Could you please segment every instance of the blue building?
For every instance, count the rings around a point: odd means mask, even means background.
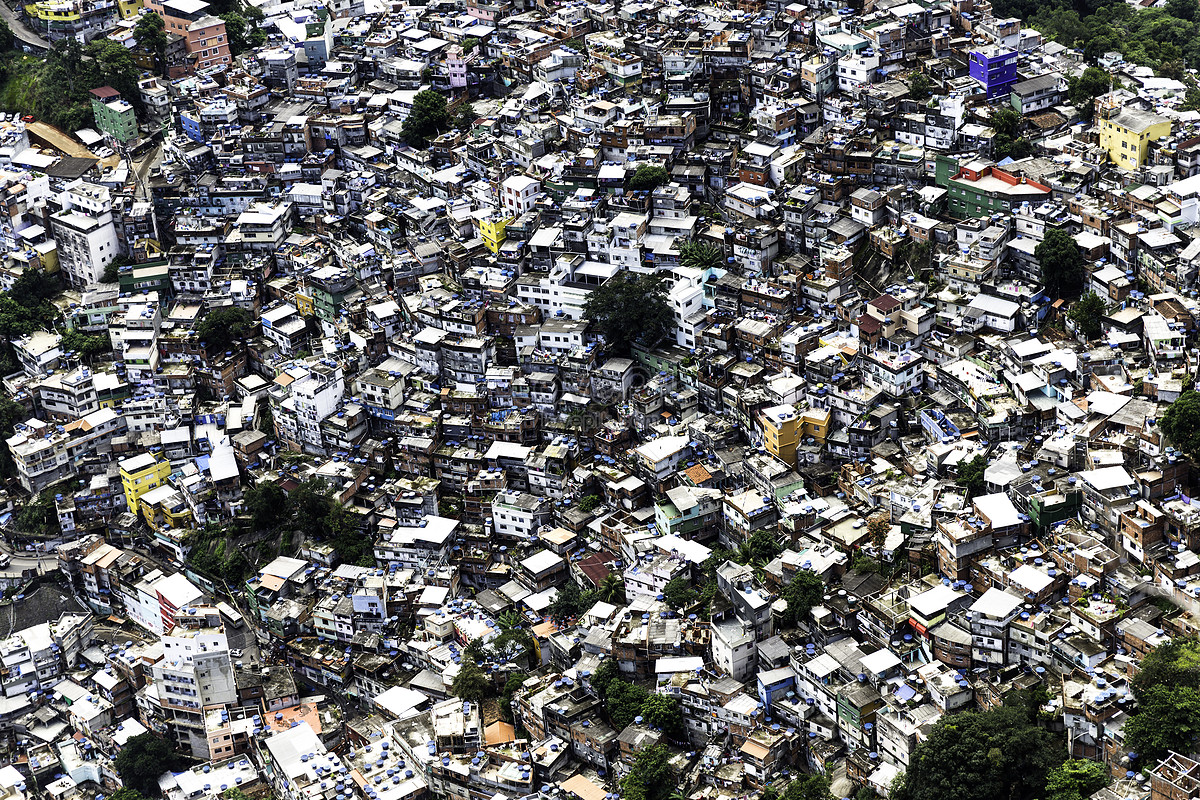
[[[199,118],[199,112],[189,111],[180,111],[179,117],[182,128],[182,133],[189,138],[201,144],[205,144],[205,136]]]
[[[1008,93],[1011,86],[1017,79],[1017,51],[993,45],[976,50],[970,51],[969,74],[983,86],[988,100]]]

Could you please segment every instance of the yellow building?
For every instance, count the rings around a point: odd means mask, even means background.
[[[801,412],[799,416],[801,428],[800,439],[812,438],[823,444],[827,436],[832,416],[828,409],[808,409]]]
[[[118,11],[121,19],[129,19],[135,17],[143,7],[142,0],[118,0]]]
[[[192,512],[179,491],[170,485],[164,485],[144,493],[140,498],[137,510],[142,518],[153,531],[158,532],[174,529],[185,529],[193,527],[194,523]]]
[[[801,436],[802,425],[800,415],[794,407],[789,405],[781,405],[765,409],[762,413],[764,436],[764,445],[768,452],[790,466],[796,466],[796,452]]]
[[[1136,170],[1145,163],[1150,142],[1169,135],[1171,131],[1172,124],[1170,119],[1148,111],[1131,108],[1104,107],[1102,100],[1097,124],[1099,131],[1099,144],[1108,154],[1113,163],[1126,170]]]
[[[298,314],[303,317],[311,317],[315,315],[315,302],[312,295],[303,291],[296,291],[294,295],[294,301]]]
[[[142,496],[165,483],[171,471],[169,462],[159,459],[152,454],[146,453],[121,460],[118,465],[128,509],[136,513],[139,508],[139,501]]]
[[[506,237],[506,228],[512,221],[512,217],[499,214],[493,214],[487,218],[479,220],[479,228],[480,236],[488,250],[494,254],[498,252]]]

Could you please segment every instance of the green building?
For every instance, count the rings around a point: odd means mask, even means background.
[[[1015,175],[987,162],[973,161],[960,166],[958,173],[948,178],[947,184],[949,214],[958,219],[985,217],[998,213],[1005,214],[1027,202],[1035,206],[1051,197],[1051,188],[1023,176]]]
[[[330,266],[318,269],[308,277],[308,287],[313,297],[316,314],[320,319],[332,322],[336,319],[346,298],[356,287],[355,277],[350,271]]]
[[[138,138],[138,128],[134,108],[121,97],[119,92],[111,87],[106,86],[91,90],[93,111],[97,128],[102,132],[110,135],[124,144]]]

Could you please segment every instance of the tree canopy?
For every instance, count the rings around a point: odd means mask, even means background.
[[[169,40],[162,17],[155,13],[147,11],[140,16],[134,28],[133,35],[139,46],[154,57],[156,66],[161,75],[166,73],[166,62],[165,55]]]
[[[1116,52],[1132,63],[1151,67],[1164,77],[1182,78],[1184,68],[1200,68],[1200,22],[1195,11],[1197,0],[1169,0],[1164,7],[1141,9],[1127,4],[1087,0],[1001,0],[993,10],[1001,16],[1018,16],[1048,37],[1070,48],[1081,48],[1086,61],[1095,65],[1098,58],[1108,52]],[[1095,87],[1102,83],[1097,75],[1080,77]],[[1069,98],[1076,104],[1094,89],[1082,94],[1077,92]]]
[[[1081,250],[1071,235],[1064,230],[1054,228],[1047,231],[1042,242],[1038,244],[1034,251],[1034,255],[1040,266],[1046,293],[1054,297],[1075,295],[1081,290],[1084,276],[1084,262]]]
[[[817,573],[802,569],[795,574],[791,582],[786,585],[781,592],[781,597],[788,603],[783,616],[784,625],[794,625],[807,616],[813,607],[820,603],[825,587],[823,580]]]
[[[707,242],[692,240],[687,242],[680,247],[680,259],[683,266],[698,269],[702,271],[722,267],[726,264],[724,251],[716,245]]]
[[[157,780],[162,774],[175,768],[179,758],[169,743],[155,734],[147,732],[130,738],[116,756],[115,765],[125,786],[143,795],[158,796],[160,792]]]
[[[112,351],[112,345],[107,335],[101,334],[89,334],[77,329],[72,329],[62,336],[61,347],[64,352],[75,352],[86,361],[90,363],[95,358]]]
[[[932,95],[933,83],[924,73],[917,72],[912,75],[909,81],[909,94],[912,99],[920,101],[926,100]]]
[[[1142,660],[1142,668],[1131,684],[1137,703],[1137,711],[1125,724],[1124,732],[1127,749],[1138,754],[1139,765],[1155,764],[1172,750],[1185,753],[1194,752],[1200,735],[1200,641],[1193,639],[1171,641],[1156,648]]]
[[[1099,337],[1102,332],[1102,317],[1106,309],[1106,304],[1103,298],[1094,292],[1088,292],[1079,300],[1073,303],[1067,316],[1089,340]]]
[[[665,745],[657,744],[643,749],[636,754],[631,770],[621,781],[621,795],[624,800],[669,800],[677,783],[677,778],[669,763],[669,753]]]
[[[670,175],[666,169],[658,165],[646,164],[640,164],[629,181],[629,190],[644,190],[651,191],[664,184],[670,180]]]
[[[1068,98],[1072,104],[1090,118],[1093,112],[1095,98],[1107,93],[1111,89],[1112,79],[1108,72],[1097,67],[1089,66],[1078,76],[1071,76],[1068,80]]]
[[[986,712],[969,711],[942,719],[934,728],[929,737],[918,745],[911,758],[907,771],[894,787],[890,797],[894,800],[943,800],[949,796],[960,800],[1034,800],[1043,796],[1049,773],[1064,760],[1063,749],[1051,734],[1031,722],[1023,709],[1004,707]]]
[[[635,276],[628,273],[620,273],[607,281],[589,295],[582,314],[591,321],[604,336],[612,355],[628,355],[634,343],[653,346],[673,331],[675,322],[672,310],[667,300],[667,285],[664,276],[653,274]]]
[[[998,160],[1007,157],[1018,159],[1026,157],[1032,153],[1033,145],[1028,139],[1020,135],[1023,120],[1020,114],[1012,108],[1002,107],[991,116],[991,125],[996,134],[993,144],[994,155]]]
[[[1160,422],[1163,433],[1183,451],[1193,454],[1200,452],[1200,394],[1189,388],[1169,405]]]
[[[241,13],[235,12],[230,12],[220,16],[226,25],[226,31],[231,55],[236,56],[261,46],[267,42],[267,35],[263,30]]]
[[[415,94],[412,107],[402,126],[401,136],[408,145],[415,148],[423,148],[428,146],[429,141],[452,127],[453,121],[444,96],[434,90],[424,90]]]
[[[492,693],[491,683],[475,661],[470,658],[464,658],[460,669],[452,681],[452,690],[455,696],[471,702],[479,702]]]
[[[207,314],[198,329],[198,335],[210,352],[219,352],[227,349],[236,342],[242,342],[256,334],[258,329],[258,322],[250,311],[236,306],[227,306],[214,309]]]
[[[644,724],[660,728],[669,739],[683,740],[685,732],[682,710],[677,698],[648,693],[645,689],[622,678],[614,660],[606,659],[591,677],[591,687],[600,699],[609,722],[618,730],[623,729],[641,717]]]
[[[984,455],[977,455],[967,463],[960,463],[956,483],[967,490],[968,499],[982,493],[985,488],[985,475],[989,461]]]
[[[1085,800],[1109,784],[1109,774],[1106,765],[1097,761],[1072,759],[1064,762],[1050,771],[1047,781],[1045,800]]]

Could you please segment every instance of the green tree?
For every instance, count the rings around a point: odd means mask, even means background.
[[[677,611],[690,606],[698,599],[698,593],[688,578],[682,575],[674,578],[665,585],[663,592],[664,602],[671,608]]]
[[[1126,749],[1138,753],[1139,763],[1146,765],[1156,764],[1171,750],[1188,753],[1194,752],[1200,729],[1200,641],[1191,638],[1174,640],[1156,648],[1142,660],[1141,669],[1132,682],[1132,689],[1137,702],[1137,712],[1125,724]],[[1172,407],[1191,394],[1191,402],[1200,406],[1194,392],[1187,391]],[[1200,429],[1192,428],[1190,432],[1193,437],[1200,437]],[[1164,431],[1168,425],[1164,419]]]
[[[1166,13],[1174,17],[1185,20],[1191,21],[1195,20],[1197,13],[1197,0],[1167,0],[1165,8]]]
[[[13,52],[15,39],[14,35],[8,23],[4,20],[0,20],[0,52],[7,53]]]
[[[1034,250],[1034,255],[1041,268],[1043,282],[1047,293],[1054,297],[1072,296],[1078,293],[1082,287],[1084,276],[1084,262],[1081,250],[1071,235],[1058,227],[1047,231],[1043,239]]]
[[[1073,303],[1067,317],[1076,324],[1081,332],[1089,339],[1096,339],[1102,332],[1102,318],[1106,309],[1106,303],[1096,292],[1088,292],[1079,300]]]
[[[596,495],[586,495],[580,499],[578,507],[581,512],[588,513],[595,509],[600,503],[600,498]]]
[[[60,533],[60,528],[53,489],[46,489],[28,502],[18,507],[14,519],[14,524],[17,530],[39,537],[46,538],[52,537]]]
[[[518,671],[509,674],[501,693],[500,700],[500,711],[503,718],[508,722],[512,722],[514,716],[512,708],[512,704],[516,695],[522,688],[524,681],[528,679],[528,674]]]
[[[664,745],[659,744],[641,749],[635,756],[631,770],[621,781],[621,795],[624,800],[668,800],[677,785],[677,778],[669,763],[669,752]]]
[[[245,492],[244,498],[245,508],[250,512],[253,531],[270,530],[282,523],[286,518],[288,499],[282,487],[275,482],[267,480],[259,483]]]
[[[628,186],[630,190],[641,190],[652,191],[670,180],[670,173],[664,168],[655,164],[642,164],[637,167],[633,176],[629,179]]]
[[[305,481],[293,490],[288,497],[288,505],[293,525],[307,536],[320,539],[326,532],[326,521],[334,507],[334,502],[330,496],[328,486],[318,479],[313,478]]]
[[[475,661],[468,658],[464,658],[459,671],[452,680],[452,691],[455,696],[461,699],[472,702],[480,702],[491,694],[492,688],[488,679]]]
[[[645,689],[622,679],[618,678],[610,681],[607,687],[605,706],[610,721],[617,730],[622,730],[633,722],[640,715],[649,695]]]
[[[96,357],[112,351],[112,345],[107,335],[101,334],[97,335],[85,333],[77,329],[72,329],[63,335],[60,345],[64,352],[75,352],[90,364]]]
[[[863,554],[859,554],[854,557],[851,565],[853,570],[860,573],[874,573],[879,574],[882,570],[882,566],[879,561],[869,556]]]
[[[16,469],[7,442],[14,430],[17,423],[27,420],[31,416],[28,410],[22,405],[9,397],[0,397],[0,474],[7,476],[15,476]]]
[[[984,455],[976,455],[973,459],[965,463],[960,463],[956,483],[967,490],[968,499],[982,493],[986,487],[985,475],[989,460]]]
[[[776,536],[766,530],[760,530],[755,532],[744,542],[740,546],[734,558],[738,563],[745,564],[763,563],[770,562],[783,552],[785,546]]]
[[[614,681],[620,680],[618,667],[614,659],[604,659],[591,678],[590,683],[598,698],[603,702],[607,702],[608,688]]]
[[[162,17],[155,13],[147,11],[140,16],[134,28],[133,35],[139,46],[153,57],[157,68],[160,74],[166,75],[166,60],[165,55],[169,40]]]
[[[1047,779],[1045,800],[1085,800],[1109,784],[1109,772],[1105,765],[1097,761],[1069,759],[1051,770]]]
[[[247,11],[252,8],[258,13],[256,18],[251,18],[247,12],[240,13],[235,11],[224,14],[220,17],[226,24],[226,29],[231,55],[237,56],[260,47],[266,43],[267,35],[256,22],[262,18],[262,11],[253,6],[246,6]]]
[[[1064,754],[1052,735],[1029,721],[1021,709],[1004,707],[983,713],[970,711],[942,718],[927,739],[919,744],[910,759],[909,768],[889,796],[895,800],[942,800],[951,796],[959,800],[1035,800],[1043,795],[1050,771],[1064,760]]]
[[[680,261],[683,266],[699,270],[703,272],[712,269],[723,268],[726,264],[724,251],[717,245],[701,241],[692,240],[683,244],[680,248]]]
[[[456,126],[459,130],[466,131],[470,131],[473,127],[478,115],[472,104],[464,101],[458,109],[456,121]]]
[[[1193,454],[1200,453],[1200,394],[1191,389],[1187,389],[1174,401],[1167,408],[1160,423],[1162,430],[1172,442],[1187,453]]]
[[[242,308],[234,306],[225,306],[211,310],[205,317],[198,328],[199,339],[206,345],[208,352],[218,352],[230,349],[233,344],[240,343],[257,334],[258,322],[252,313]]]
[[[256,430],[269,436],[275,436],[275,430],[273,412],[270,403],[268,402],[263,405],[256,424]]]
[[[823,595],[825,586],[821,577],[815,572],[802,569],[795,574],[792,580],[782,589],[781,596],[786,602],[787,606],[783,616],[784,625],[794,626],[808,615],[812,608],[820,603]]]
[[[110,800],[143,800],[142,793],[132,788],[126,787],[122,787],[108,796]]]
[[[576,583],[572,580],[567,580],[559,589],[556,596],[547,609],[550,617],[560,626],[574,620],[587,610],[594,601],[590,594],[582,592]]]
[[[1138,693],[1138,711],[1124,725],[1125,744],[1147,764],[1156,764],[1171,752],[1194,753],[1200,736],[1200,690],[1190,687],[1158,685]]]
[[[685,737],[686,732],[679,698],[656,693],[648,694],[642,705],[641,714],[645,723],[658,728],[670,739],[674,741],[682,741]]]
[[[401,136],[408,145],[415,148],[424,148],[428,146],[429,141],[449,129],[452,123],[444,95],[432,90],[425,90],[415,94],[412,107],[402,126]]]
[[[374,540],[365,534],[362,516],[340,503],[335,503],[325,521],[330,537],[330,543],[340,560],[344,563],[365,567],[375,567],[374,548]]]
[[[1007,106],[999,109],[991,116],[991,126],[996,133],[993,143],[994,156],[999,160],[1008,157],[1019,159],[1026,157],[1034,150],[1031,142],[1020,135],[1023,122],[1021,115],[1013,109]]]
[[[921,101],[926,100],[932,95],[933,83],[924,73],[916,72],[911,77],[909,81],[909,94],[912,100]]]
[[[824,774],[810,774],[795,778],[789,782],[783,794],[783,800],[831,800],[830,779]]]
[[[673,312],[667,300],[667,285],[662,275],[652,274],[636,276],[623,272],[614,276],[590,294],[585,304],[583,316],[591,321],[604,336],[612,353],[621,356],[628,355],[633,344],[637,343],[652,347],[673,331],[675,323]]]
[[[1073,106],[1081,110],[1089,119],[1093,114],[1094,99],[1110,91],[1112,79],[1108,72],[1097,67],[1088,66],[1080,75],[1068,77],[1068,98]],[[1190,0],[1194,6],[1195,0]]]
[[[624,580],[615,572],[609,572],[595,591],[596,597],[601,601],[615,605],[624,605],[626,601],[626,592]]]
[[[104,38],[98,38],[89,43],[86,49],[99,73],[98,78],[121,93],[122,98],[139,110],[144,106],[137,85],[142,73],[141,67],[137,64],[128,48],[118,42]]]
[[[158,796],[160,792],[157,780],[162,774],[173,769],[179,760],[171,745],[167,741],[152,733],[143,733],[129,739],[116,756],[115,766],[125,786],[144,795]]]
[[[1011,139],[1017,138],[1023,121],[1021,115],[1011,107],[1004,106],[998,109],[991,117],[991,126],[997,135],[1007,136]]]

